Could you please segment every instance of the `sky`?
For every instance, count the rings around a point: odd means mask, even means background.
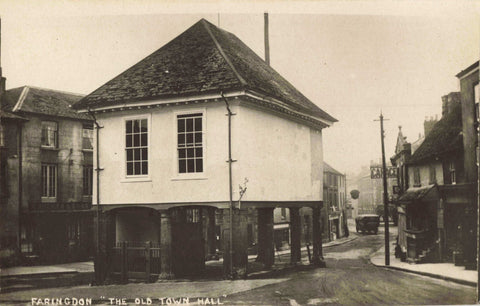
[[[441,114],[441,97],[460,88],[455,75],[479,59],[480,51],[480,1],[474,1],[294,1],[245,2],[211,1],[198,2],[154,1],[91,1],[33,2],[0,0],[1,32],[1,65],[7,81],[7,89],[29,85],[85,94],[89,93],[164,45],[203,17],[237,36],[260,56],[264,58],[263,12],[269,11],[270,50],[271,66],[313,102],[338,120],[334,125],[323,130],[324,160],[339,171],[356,175],[361,167],[381,158],[380,126],[378,119],[381,112],[385,118],[385,148],[387,160],[393,156],[399,125],[408,141],[415,141],[423,131],[424,118]]]

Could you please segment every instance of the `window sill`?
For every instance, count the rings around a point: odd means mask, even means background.
[[[199,173],[201,174],[176,174],[178,175],[170,179],[173,181],[190,180],[206,180],[209,178],[203,173]]]
[[[41,145],[41,149],[43,150],[58,151],[59,151],[59,148],[54,147],[50,146]]]
[[[56,201],[56,197],[42,197],[41,200],[42,203],[55,203]]]
[[[82,152],[89,153],[93,153],[93,149],[82,149]]]
[[[119,182],[124,183],[128,183],[145,182],[150,182],[152,181],[151,177],[125,177]]]

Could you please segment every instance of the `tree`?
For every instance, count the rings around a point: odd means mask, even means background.
[[[350,194],[353,200],[354,199],[358,199],[359,197],[360,192],[359,191],[355,189],[356,190],[352,190],[351,189]]]

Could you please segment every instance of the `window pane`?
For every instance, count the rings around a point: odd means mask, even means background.
[[[133,175],[133,162],[127,162],[127,175]]]
[[[138,120],[133,120],[133,132],[136,133],[140,132],[140,128],[139,125],[140,121]]]
[[[177,128],[179,133],[181,132],[185,132],[185,120],[183,119],[178,119],[177,124]]]
[[[136,147],[140,146],[140,135],[138,134],[134,134],[133,137],[133,146]]]
[[[195,131],[202,131],[202,118],[195,118]]]
[[[140,160],[140,149],[136,149],[132,150],[134,151],[134,160],[136,161]]]
[[[178,146],[180,147],[184,147],[185,145],[185,134],[178,134]]]
[[[147,125],[147,121],[146,119],[142,119],[141,122],[141,132],[146,133],[148,130]]]
[[[132,147],[132,135],[126,135],[126,147]]]
[[[186,135],[186,144],[188,145],[192,145],[193,143],[193,135],[194,134],[190,133]]]
[[[47,196],[48,189],[47,174],[47,166],[42,165],[42,196]]]
[[[126,132],[127,134],[132,133],[133,129],[132,131],[132,122],[133,121],[129,120],[127,121],[126,122]]]
[[[134,162],[134,174],[140,174],[141,172],[141,163],[139,162]]]
[[[198,159],[198,157],[202,157],[203,156],[203,152],[202,148],[196,148],[195,151],[195,155]]]
[[[179,154],[179,158],[185,158],[186,156],[186,149],[180,149],[178,150]]]
[[[194,163],[194,159],[188,159],[187,162],[187,172],[190,173],[195,171]]]
[[[195,162],[196,168],[196,172],[203,172],[203,160],[201,159],[196,159],[196,164]]]
[[[202,133],[198,133],[200,132],[196,133],[195,134],[195,143],[197,144],[201,144],[202,142]]]
[[[179,160],[179,173],[186,173],[186,160]]]
[[[141,155],[142,153],[141,159],[144,161],[148,160],[148,149],[146,148],[142,148],[141,151]]]
[[[188,148],[187,151],[187,158],[193,158],[194,156],[194,149],[192,148]]]
[[[127,161],[133,161],[133,149],[127,149]]]
[[[193,131],[193,118],[190,118],[186,119],[186,131],[189,132]]]
[[[143,133],[145,134],[141,134],[141,146],[146,146],[148,145],[147,140],[147,134]]]
[[[148,162],[142,162],[142,174],[146,175],[147,173],[148,175]]]

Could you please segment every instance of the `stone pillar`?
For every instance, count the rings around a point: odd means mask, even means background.
[[[264,263],[265,268],[270,268],[274,263],[274,223],[273,214],[274,208],[258,208],[258,255],[256,261]]]
[[[313,264],[317,265],[320,267],[326,267],[326,265],[323,256],[322,242],[321,219],[321,205],[312,208],[312,228],[313,232],[312,236],[313,248],[313,256],[312,260]]]
[[[160,245],[161,249],[160,254],[160,266],[161,272],[158,279],[170,279],[174,278],[174,274],[172,268],[172,227],[170,213],[168,210],[161,210],[160,213]]]
[[[216,249],[215,222],[215,208],[209,208],[203,208],[204,214],[203,234],[205,241],[205,253],[207,260],[208,260],[214,257],[216,253]]]
[[[233,227],[230,226],[230,214],[228,209],[226,209],[223,214],[223,228],[222,232],[223,250],[223,265],[225,278],[232,279],[246,278],[248,271],[248,241],[247,236],[248,214],[248,210],[242,210],[234,209],[233,214]],[[230,230],[232,230],[233,236],[233,251],[232,256],[233,262],[232,269],[230,269]]]
[[[107,262],[107,249],[108,251],[107,242],[107,214],[100,211],[98,214],[95,210],[94,217],[94,231],[95,253],[94,261],[95,281],[95,285],[100,285],[104,283],[106,279],[108,271]]]
[[[290,216],[290,224],[291,256],[291,263],[296,263],[301,261],[301,225],[300,212],[300,208],[294,207],[289,208]]]

